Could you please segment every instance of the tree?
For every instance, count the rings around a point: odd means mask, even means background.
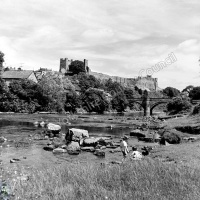
[[[172,87],[168,87],[164,89],[163,92],[165,94],[170,97],[175,97],[180,95],[180,91],[177,89]]]
[[[66,94],[65,109],[65,111],[69,111],[70,112],[75,113],[77,108],[80,108],[81,104],[81,101],[79,97],[76,93],[76,92],[72,90],[67,93]]]
[[[120,92],[116,94],[111,101],[112,107],[114,109],[118,111],[116,112],[124,112],[128,105],[128,102],[124,93],[122,92]]]
[[[128,105],[130,109],[136,108],[135,109],[139,110],[139,108],[138,104],[135,104],[134,98],[140,98],[141,96],[138,92],[130,88],[125,88],[124,91],[124,93],[128,102]]]
[[[74,74],[79,74],[81,72],[87,73],[86,72],[84,65],[84,62],[77,60],[73,61],[69,66],[69,71],[70,71]]]
[[[19,80],[11,82],[9,86],[10,91],[13,96],[14,100],[13,108],[12,109],[16,112],[20,112],[22,111],[27,112],[31,112],[42,111],[47,110],[50,99],[48,97],[44,92],[42,86],[30,80],[24,79],[21,80]]]
[[[190,85],[188,86],[184,89],[183,88],[182,92],[188,92],[189,95],[189,92],[195,87],[191,85]]]
[[[174,99],[167,104],[167,111],[171,113],[172,114],[176,114],[182,112],[188,111],[190,110],[192,106],[190,102],[186,100],[179,97],[175,97]]]
[[[4,53],[0,51],[0,61],[1,63],[4,62]]]
[[[189,97],[193,100],[199,100],[200,98],[200,87],[194,87],[189,93]]]
[[[57,74],[53,74],[49,72],[44,76],[42,78],[39,83],[45,95],[48,97],[49,101],[47,110],[52,111],[60,112],[64,111],[64,107],[66,99],[66,93],[65,88],[64,90],[65,84],[63,83],[63,79]]]
[[[96,112],[100,114],[101,114],[109,108],[109,103],[106,97],[106,95],[103,90],[98,89],[94,88],[90,88],[83,94],[81,98],[82,98],[82,105],[85,110],[89,112]]]
[[[105,90],[110,93],[112,94],[110,95],[114,95],[120,92],[124,93],[122,92],[124,92],[124,88],[123,87],[120,83],[116,82],[113,82],[112,79],[108,79],[104,84]]]
[[[93,75],[89,75],[81,72],[82,73],[80,73],[76,76],[74,76],[74,79],[78,80],[78,84],[81,89],[82,93],[84,93],[87,89],[92,88],[102,88],[102,85],[99,80],[94,77]]]

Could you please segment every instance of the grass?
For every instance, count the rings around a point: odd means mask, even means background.
[[[141,161],[127,162],[121,165],[107,165],[85,164],[78,163],[76,164],[63,164],[57,168],[45,167],[42,171],[36,170],[32,172],[28,181],[20,181],[15,186],[15,199],[32,200],[30,199],[53,200],[82,200],[103,199],[124,200],[139,199],[155,200],[180,199],[182,200],[187,199],[196,200],[200,198],[200,170],[186,167],[182,165],[165,164],[157,160],[146,159]]]

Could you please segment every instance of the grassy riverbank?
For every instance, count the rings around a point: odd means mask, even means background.
[[[188,199],[195,200],[199,199],[200,195],[199,186],[200,188],[200,171],[197,169],[191,169],[181,165],[165,164],[157,160],[146,159],[142,161],[137,161],[127,162],[121,165],[106,165],[84,164],[74,164],[62,165],[56,168],[46,168],[41,171],[34,171],[27,181],[22,181],[15,185],[15,198],[19,197],[19,199],[27,200],[36,199],[47,200],[66,199],[70,200],[85,199],[89,200],[92,199],[112,199],[116,200],[127,199],[127,200],[134,199],[162,200],[167,199]]]

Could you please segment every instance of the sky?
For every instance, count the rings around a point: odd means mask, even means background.
[[[200,67],[199,63],[200,53],[200,0],[194,0],[123,0],[25,0],[1,0],[0,13],[0,49],[5,55],[5,61],[4,66],[19,67],[20,65],[24,69],[37,69],[41,67],[48,68],[59,71],[59,66],[60,58],[67,58],[75,60],[79,60],[88,59],[89,65],[92,71],[129,78],[133,77],[151,75],[155,78],[158,78],[158,84],[160,88],[164,88],[168,86],[174,87],[180,90],[184,89],[188,85],[200,86]],[[173,54],[175,58],[171,63],[164,67],[157,70],[152,71],[158,63],[166,60]]]

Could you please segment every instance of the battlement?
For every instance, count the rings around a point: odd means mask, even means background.
[[[69,69],[69,65],[73,62],[73,59],[69,60],[68,58],[60,58],[60,65],[59,72],[63,74],[69,74],[71,73]],[[84,67],[87,74],[88,72],[89,74],[90,70],[88,66],[88,61],[89,60],[85,59],[83,61],[84,63]]]
[[[159,90],[158,83],[158,82],[157,78],[152,78],[151,76],[141,77],[130,78],[126,78],[115,76],[111,76],[104,74],[95,72],[91,72],[90,74],[101,80],[113,79],[112,80],[112,81],[117,82],[121,84],[126,87],[134,87],[136,86],[141,89],[143,90],[147,89],[145,90],[155,91]]]

